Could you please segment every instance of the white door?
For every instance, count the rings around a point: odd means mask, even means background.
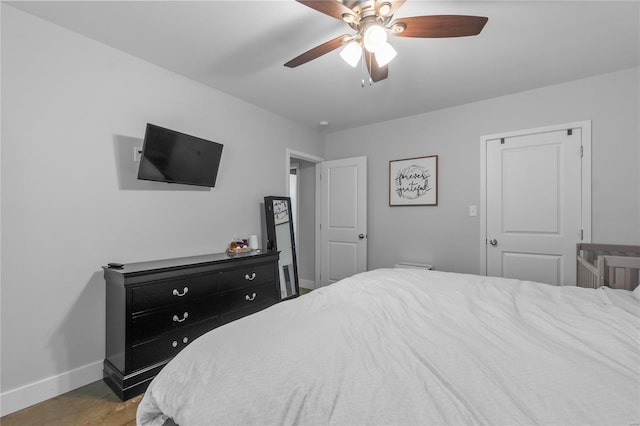
[[[322,162],[317,169],[320,193],[319,211],[320,271],[319,282],[324,286],[360,272],[366,271],[367,263],[367,173],[366,156]]]
[[[574,128],[486,140],[486,275],[535,281],[556,285],[575,285],[575,267],[576,245],[582,238],[582,225],[581,128]]]

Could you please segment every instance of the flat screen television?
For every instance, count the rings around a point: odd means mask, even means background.
[[[222,144],[147,123],[138,172],[137,179],[199,186],[214,187],[216,182],[220,162],[223,148]]]

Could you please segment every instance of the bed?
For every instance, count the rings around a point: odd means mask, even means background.
[[[640,422],[640,289],[633,291],[602,288],[557,287],[526,281],[414,269],[380,269],[359,274],[290,301],[286,301],[205,334],[179,353],[152,382],[138,407],[137,420],[140,425],[324,425],[514,425],[519,424],[570,425],[632,425]]]

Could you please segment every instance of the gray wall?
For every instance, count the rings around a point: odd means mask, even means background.
[[[83,384],[100,378],[105,336],[105,290],[101,266],[113,261],[128,262],[218,252],[222,252],[232,237],[261,233],[261,203],[265,195],[285,193],[285,148],[289,148],[315,155],[321,155],[321,138],[318,133],[244,102],[22,12],[2,2],[2,285],[1,314],[3,402],[24,398],[30,384],[54,393],[70,383]],[[225,144],[216,188],[206,191],[135,182],[134,146],[141,143],[147,121]]]
[[[639,69],[634,68],[613,73],[438,111],[330,134],[326,135],[325,156],[328,160],[363,155],[368,156],[368,269],[388,267],[399,261],[434,263],[436,269],[469,273],[479,273],[479,236],[481,216],[468,217],[468,205],[480,205],[480,136],[592,119],[592,242],[636,244],[640,242],[639,111]],[[435,207],[388,207],[388,161],[430,155],[439,155],[439,205]]]

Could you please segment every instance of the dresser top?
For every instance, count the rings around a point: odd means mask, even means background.
[[[107,272],[113,272],[124,275],[140,273],[158,270],[177,269],[192,266],[198,266],[210,264],[215,264],[223,262],[230,262],[254,258],[277,256],[278,252],[269,250],[258,250],[244,253],[232,254],[226,253],[219,253],[176,258],[122,264],[122,268],[117,268],[106,266],[101,267]]]

